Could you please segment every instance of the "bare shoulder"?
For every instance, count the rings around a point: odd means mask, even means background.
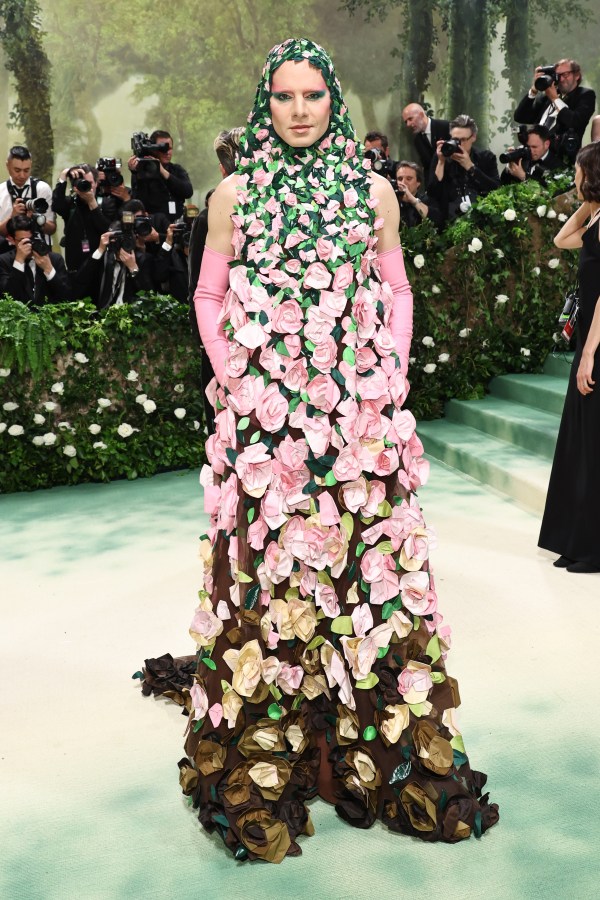
[[[222,180],[215,189],[210,200],[210,207],[215,203],[220,208],[225,209],[229,206],[232,212],[237,200],[237,191],[239,186],[237,173],[233,173]]]
[[[237,200],[238,176],[234,173],[219,183],[211,197],[209,204],[207,246],[214,250],[228,255],[232,253],[231,241],[233,233],[233,224],[231,219]]]
[[[388,179],[376,173],[372,172],[370,176],[371,180],[371,196],[379,199],[381,204],[389,205],[393,202],[397,205],[396,195]]]
[[[383,219],[383,227],[378,233],[378,252],[385,252],[399,245],[399,235],[400,217],[398,200],[391,184],[387,179],[375,173],[371,173],[371,198],[379,201],[376,210],[376,216]]]

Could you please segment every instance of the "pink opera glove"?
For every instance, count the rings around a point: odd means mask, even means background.
[[[407,375],[413,327],[413,294],[406,274],[401,245],[391,250],[378,254],[378,259],[380,266],[381,282],[387,281],[392,291],[394,300],[389,325],[401,363],[401,373]]]
[[[199,332],[204,348],[207,353],[219,384],[223,386],[225,379],[225,366],[228,354],[229,342],[225,336],[222,324],[218,321],[222,310],[223,301],[229,286],[230,263],[233,258],[213,250],[205,245],[198,282],[194,295],[194,303]]]

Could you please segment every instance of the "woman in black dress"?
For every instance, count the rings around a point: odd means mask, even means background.
[[[576,573],[600,572],[600,529],[599,520],[600,498],[600,384],[600,355],[597,350],[600,343],[600,143],[596,142],[581,149],[577,157],[575,181],[578,199],[584,201],[555,237],[555,245],[564,249],[581,248],[579,267],[580,307],[577,329],[577,345],[562,417],[538,546],[560,554],[554,565]]]

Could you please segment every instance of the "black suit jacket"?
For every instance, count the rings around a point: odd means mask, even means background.
[[[98,248],[101,235],[110,229],[110,221],[105,215],[101,206],[91,209],[79,198],[66,195],[67,183],[59,181],[55,186],[52,197],[52,209],[62,217],[65,223],[64,237],[60,244],[65,247],[65,256],[68,269],[73,271],[78,269],[91,255]],[[88,250],[84,251],[82,242],[87,242]]]
[[[421,164],[423,167],[425,175],[428,173],[432,159],[435,153],[436,144],[438,140],[445,140],[450,137],[449,126],[449,122],[446,120],[431,118],[431,135],[432,143],[430,144],[424,133],[415,134],[413,138],[413,142]]]
[[[472,202],[480,196],[485,196],[500,186],[496,156],[490,150],[478,150],[474,146],[471,150],[471,156],[474,166],[468,172],[454,160],[448,159],[445,165],[444,176],[440,182],[436,176],[437,156],[432,159],[430,174],[427,191],[430,197],[437,201],[440,206],[445,220],[452,221],[461,214],[460,203],[463,197],[469,197]]]
[[[558,112],[555,126],[551,129],[551,133],[561,135],[570,129],[574,130],[581,141],[585,130],[590,119],[594,112],[596,99],[595,92],[591,89],[579,86],[562,98],[567,106]],[[551,102],[542,91],[540,92],[533,99],[527,95],[522,99],[514,113],[515,121],[522,124],[538,124]]]
[[[147,214],[164,213],[172,223],[183,214],[184,206],[184,200],[192,196],[193,188],[187,171],[180,165],[173,163],[167,163],[164,167],[171,173],[168,180],[159,175],[149,179],[132,172],[132,198],[142,200]],[[169,202],[175,202],[175,213],[169,213]]]
[[[24,303],[33,308],[40,307],[47,303],[57,303],[70,301],[73,297],[70,279],[63,260],[61,256],[53,252],[49,253],[55,273],[51,280],[47,280],[42,270],[36,267],[35,278],[32,286],[25,273],[14,267],[14,263],[16,252],[14,248],[7,253],[0,255],[0,295],[6,293],[14,299]]]

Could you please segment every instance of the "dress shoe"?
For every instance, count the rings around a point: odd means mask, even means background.
[[[600,567],[595,566],[592,564],[584,562],[574,562],[566,567],[567,571],[571,573],[600,573]]]
[[[553,562],[553,566],[560,568],[566,568],[575,562],[571,559],[565,556],[561,556]]]

